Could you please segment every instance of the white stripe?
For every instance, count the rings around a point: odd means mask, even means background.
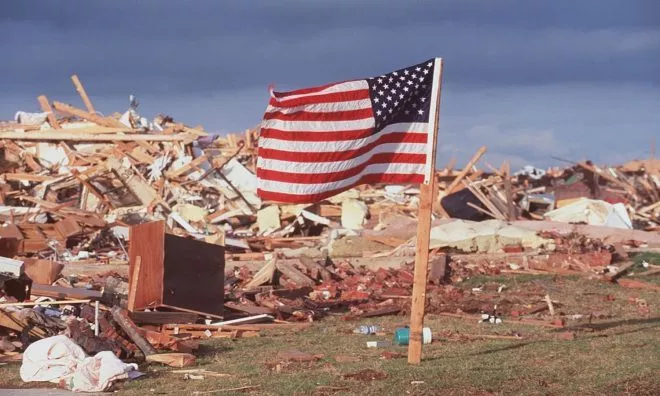
[[[371,108],[371,103],[370,99],[362,99],[358,100],[341,102],[335,102],[311,104],[292,107],[281,107],[268,105],[266,113],[270,113],[278,111],[284,114],[290,114],[302,111],[315,113],[318,112],[343,111],[358,110],[369,108]]]
[[[370,174],[386,173],[407,174],[423,174],[425,170],[425,164],[410,164],[393,163],[389,164],[376,164],[370,165],[361,173],[353,177],[330,183],[308,184],[291,183],[265,180],[259,179],[259,188],[266,191],[293,194],[315,194],[342,188],[350,186],[359,180],[362,176]]]
[[[398,123],[389,125],[382,130],[375,134],[365,138],[351,140],[323,141],[299,141],[285,140],[273,138],[259,138],[258,146],[262,148],[296,152],[330,152],[354,150],[371,143],[377,140],[384,135],[394,132],[403,132],[427,134],[428,127],[428,123]]]
[[[295,162],[259,157],[257,161],[257,166],[262,169],[301,174],[306,173],[317,173],[317,174],[338,172],[350,169],[369,161],[373,155],[381,153],[425,154],[427,145],[418,143],[389,143],[379,145],[375,147],[370,151],[362,155],[349,160],[329,162]]]
[[[359,120],[343,121],[284,121],[275,119],[269,120],[263,120],[261,124],[261,128],[270,128],[294,132],[299,131],[322,132],[342,131],[372,128],[375,126],[375,121],[373,117],[368,118]]]
[[[272,94],[270,95],[276,100],[284,104],[289,100],[310,96],[313,96],[325,94],[368,89],[368,84],[366,80],[353,80],[355,81],[350,81],[333,85],[320,91],[311,93],[288,96],[283,98],[278,98]]]

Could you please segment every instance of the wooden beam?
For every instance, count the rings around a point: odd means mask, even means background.
[[[61,102],[54,101],[53,106],[55,110],[61,113],[78,117],[95,123],[102,126],[109,127],[116,127],[121,128],[126,126],[117,120],[108,117],[104,117],[100,116]]]
[[[56,129],[60,129],[61,127],[53,110],[46,96],[41,94],[37,99],[40,105],[42,111],[48,113],[48,121],[52,128]]]
[[[445,190],[445,195],[451,194],[454,190],[461,182],[464,177],[469,173],[474,165],[478,162],[481,157],[487,150],[486,146],[482,146],[474,155],[468,163],[452,182]]]
[[[75,87],[87,109],[89,113],[95,114],[96,112],[88,96],[84,87],[76,74],[75,74],[70,77]]]
[[[511,177],[510,162],[506,160],[505,164],[504,180],[506,199],[508,220],[511,221],[516,220],[516,215],[513,203],[512,186],[511,181]]]
[[[435,119],[430,158],[427,158],[430,178],[424,183],[420,185],[420,198],[417,235],[412,302],[410,318],[410,337],[408,353],[408,363],[413,364],[421,363],[422,345],[422,333],[424,318],[430,239],[430,233],[433,205],[435,201],[436,186],[437,180],[435,173],[441,92],[442,74],[442,59],[436,58],[434,70],[434,84],[437,84],[437,96],[431,99],[436,101],[435,112]]]
[[[125,141],[170,141],[181,142],[191,140],[191,135],[172,135],[140,134],[124,135],[116,134],[90,134],[70,132],[63,132],[59,133],[49,132],[0,132],[0,139],[4,139],[24,141],[36,140],[37,141],[66,141],[89,142],[95,141],[100,142]]]
[[[132,313],[135,309],[136,293],[138,288],[139,282],[140,271],[141,263],[141,256],[137,255],[135,259],[134,267],[129,280],[129,288],[128,295],[127,310]]]

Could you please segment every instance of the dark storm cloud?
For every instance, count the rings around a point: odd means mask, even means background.
[[[0,64],[0,72],[6,92],[25,92],[46,89],[54,95],[71,90],[65,78],[75,71],[92,84],[95,93],[110,95],[131,91],[166,94],[190,92],[203,93],[276,83],[282,87],[294,87],[372,75],[434,56],[446,57],[447,83],[463,86],[498,86],[582,82],[616,81],[658,83],[660,60],[660,11],[654,1],[568,0],[550,2],[473,0],[439,1],[321,1],[317,0],[241,1],[10,1],[3,2],[0,18],[0,39],[6,56]]]

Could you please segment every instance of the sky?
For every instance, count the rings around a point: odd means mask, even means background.
[[[203,125],[209,132],[240,132],[259,123],[267,104],[269,84],[281,91],[379,75],[435,57],[444,59],[438,154],[438,168],[456,158],[460,167],[484,144],[488,149],[484,162],[498,167],[507,159],[515,169],[527,164],[541,167],[566,165],[553,157],[573,161],[589,159],[602,165],[649,157],[654,136],[660,137],[660,4],[655,0],[565,0],[543,1],[515,0],[271,0],[227,1],[217,0],[61,1],[3,0],[0,16],[0,119],[12,119],[16,111],[40,111],[35,97],[45,93],[49,99],[83,106],[69,78],[74,73],[78,74],[97,109],[106,114],[127,109],[129,94],[137,95],[142,115],[150,118],[161,112],[192,126]]]

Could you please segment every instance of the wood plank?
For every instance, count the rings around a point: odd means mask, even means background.
[[[140,310],[162,304],[164,269],[164,245],[165,225],[165,221],[156,221],[133,226],[129,230],[129,274],[132,274],[137,264],[137,256],[141,257],[140,262],[140,273],[137,286],[133,286],[132,281],[135,281],[129,278],[129,290],[134,289],[135,300],[133,310]]]
[[[32,284],[32,295],[49,297],[59,299],[86,299],[97,300],[102,297],[102,292],[94,290],[90,290],[82,288],[75,288],[56,286],[36,284]]]
[[[151,312],[139,311],[133,311],[130,315],[134,322],[141,325],[146,324],[158,325],[176,323],[195,323],[199,317],[197,314],[185,312],[165,312],[155,311]]]
[[[465,177],[471,171],[473,166],[478,162],[481,157],[487,150],[486,146],[481,146],[478,150],[473,156],[468,163],[462,170],[445,190],[445,195],[448,195],[452,193]]]
[[[76,74],[71,75],[71,79],[75,87],[87,109],[88,112],[94,114],[96,113],[96,111],[84,88],[84,87]]]
[[[135,263],[133,269],[130,273],[131,275],[129,279],[129,288],[128,293],[127,310],[131,313],[135,311],[136,292],[139,286],[139,280],[141,264],[141,256],[137,255],[135,259]]]
[[[507,211],[507,217],[509,221],[516,220],[516,213],[514,207],[513,197],[512,193],[511,174],[510,161],[506,161],[505,163],[504,182],[506,199]]]
[[[53,104],[53,108],[57,111],[61,113],[73,116],[90,121],[101,126],[110,127],[117,127],[119,128],[126,127],[124,124],[115,119],[108,117],[103,117],[99,115],[88,112],[65,103],[54,101]]]
[[[55,129],[60,129],[61,127],[53,110],[46,96],[41,94],[37,99],[40,105],[42,111],[48,113],[48,121],[51,127]]]
[[[184,142],[192,140],[189,135],[171,135],[149,134],[133,134],[129,135],[111,134],[90,134],[70,132],[63,132],[59,133],[49,132],[0,132],[0,139],[6,139],[24,141],[36,140],[39,141],[59,141],[94,142],[131,141],[161,141]]]

